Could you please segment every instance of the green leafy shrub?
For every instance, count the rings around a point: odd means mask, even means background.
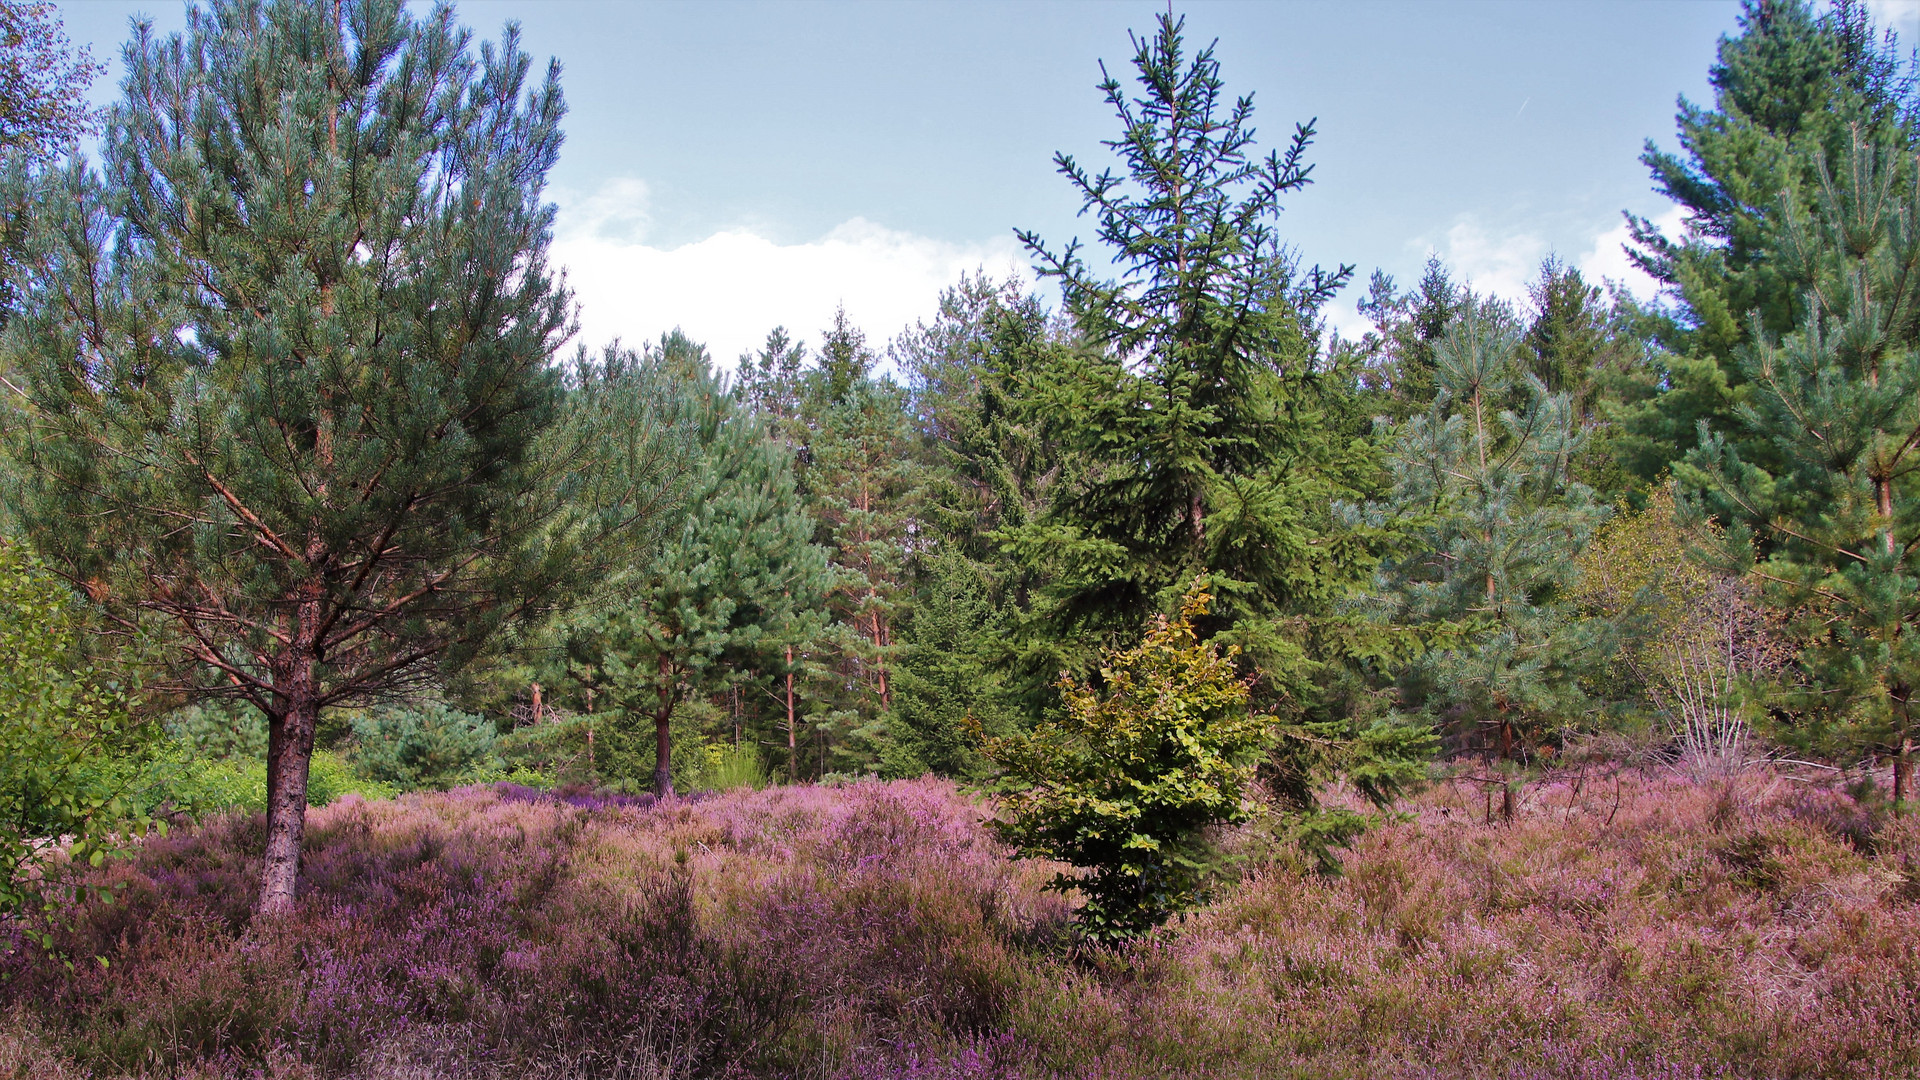
[[[986,755],[1004,771],[997,785],[1010,816],[997,824],[1002,837],[1026,856],[1056,859],[1088,872],[1079,878],[1062,875],[1054,886],[1079,889],[1087,899],[1078,916],[1084,933],[1100,941],[1135,937],[1198,901],[1208,863],[1202,833],[1208,826],[1241,821],[1248,815],[1242,801],[1270,732],[1270,720],[1251,713],[1247,686],[1233,671],[1234,648],[1223,652],[1198,640],[1192,623],[1206,613],[1211,597],[1197,586],[1185,596],[1178,619],[1157,618],[1139,647],[1111,655],[1101,670],[1104,688],[1062,679],[1066,716],[1028,733],[986,740]]]
[[[185,756],[177,746],[168,750],[170,768],[165,774],[164,791],[173,810],[196,817],[233,809],[262,813],[266,808],[266,767],[264,758],[231,757],[217,758],[196,758]],[[310,764],[307,797],[309,807],[323,807],[346,795],[355,794],[368,799],[391,799],[403,790],[400,786],[358,775],[350,762],[337,751],[317,750]]]
[[[151,820],[142,812],[140,794],[149,784],[154,730],[135,719],[124,691],[84,653],[87,630],[84,611],[66,585],[13,545],[0,540],[0,915],[31,904],[60,865],[98,864],[147,830]]]
[[[497,754],[498,733],[493,721],[454,709],[443,702],[429,701],[378,707],[354,718],[352,762],[361,777],[403,789],[444,790],[467,783],[493,779],[504,773]]]

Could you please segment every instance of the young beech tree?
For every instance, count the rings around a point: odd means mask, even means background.
[[[1273,721],[1250,710],[1248,684],[1235,673],[1235,652],[1198,641],[1195,623],[1205,615],[1211,597],[1197,585],[1185,595],[1178,618],[1156,617],[1139,646],[1104,657],[1101,689],[1062,677],[1065,716],[1024,733],[984,741],[985,754],[1004,771],[998,783],[1009,817],[996,823],[1002,836],[1027,856],[1054,859],[1090,871],[1085,877],[1059,876],[1053,887],[1079,890],[1087,897],[1078,917],[1083,930],[1095,939],[1116,940],[1144,933],[1195,902],[1207,867],[1202,832],[1207,826],[1246,819],[1245,798]]]
[[[186,31],[162,40],[142,25],[127,48],[124,97],[108,114],[103,177],[80,163],[40,177],[7,347],[26,374],[27,421],[10,434],[21,477],[8,493],[35,545],[125,625],[158,620],[176,632],[195,690],[241,696],[268,717],[268,824],[260,910],[285,910],[294,900],[310,759],[320,710],[417,683],[595,571],[584,558],[620,555],[605,539],[658,503],[651,428],[600,403],[566,420],[553,350],[569,331],[567,293],[545,261],[554,212],[540,194],[561,143],[558,65],[533,83],[515,28],[478,52],[445,6],[414,16],[397,0],[223,0],[190,10]],[[605,447],[607,467],[583,468],[585,446]]]
[[[1554,724],[1580,711],[1578,673],[1594,647],[1598,624],[1579,620],[1567,593],[1576,558],[1606,514],[1583,485],[1567,480],[1568,464],[1584,435],[1565,394],[1551,394],[1537,378],[1520,375],[1521,340],[1516,327],[1474,312],[1455,320],[1434,350],[1437,395],[1427,414],[1401,424],[1392,460],[1394,487],[1386,515],[1408,523],[1408,553],[1382,567],[1398,621],[1430,627],[1442,638],[1415,666],[1428,715],[1462,725],[1503,762],[1517,760],[1549,735]],[[1519,384],[1525,406],[1495,411]],[[1502,801],[1505,815],[1514,811],[1510,784]]]
[[[655,743],[654,789],[660,795],[673,795],[671,727],[675,711],[691,692],[721,692],[782,665],[790,647],[806,648],[823,628],[822,600],[834,581],[824,550],[810,542],[815,527],[796,492],[792,454],[772,437],[765,420],[737,403],[710,370],[704,350],[675,332],[645,358],[626,358],[626,373],[666,386],[677,425],[686,425],[696,448],[684,517],[652,556],[613,576],[599,597],[562,622],[558,631],[573,668],[594,671],[596,688],[627,723],[650,728]]]
[[[96,131],[97,115],[89,107],[85,97],[92,80],[105,68],[84,45],[75,51],[64,34],[56,5],[49,0],[0,0],[0,152],[18,152],[33,161],[43,161],[69,149],[82,136]]]
[[[1802,658],[1822,692],[1809,720],[1832,722],[1833,749],[1892,757],[1895,803],[1910,801],[1916,721],[1912,701],[1920,680],[1920,574],[1913,557],[1920,540],[1920,495],[1913,480],[1920,465],[1920,170],[1905,145],[1868,142],[1864,135],[1828,169],[1823,162],[1811,212],[1790,207],[1770,232],[1772,263],[1803,292],[1792,331],[1775,340],[1756,319],[1752,343],[1740,354],[1752,391],[1739,416],[1745,440],[1713,430],[1676,474],[1704,490],[1710,507],[1731,521],[1726,568],[1744,574],[1761,555],[1755,573],[1772,586],[1774,603],[1798,614],[1808,646]]]
[[[1597,616],[1619,622],[1625,631],[1615,658],[1656,714],[1662,717],[1682,765],[1697,774],[1724,773],[1744,766],[1753,734],[1752,719],[1766,704],[1776,678],[1794,659],[1791,643],[1781,631],[1781,618],[1761,604],[1754,579],[1716,569],[1704,558],[1724,535],[1718,525],[1679,512],[1671,485],[1652,491],[1645,509],[1614,516],[1580,557],[1577,597]]]

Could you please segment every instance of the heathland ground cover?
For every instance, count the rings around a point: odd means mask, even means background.
[[[8,960],[0,1076],[368,1077],[372,1078],[784,1076],[833,1078],[1198,1077],[1506,1078],[1907,1077],[1920,1068],[1920,828],[1795,771],[1769,769],[1707,784],[1665,771],[1591,770],[1528,788],[1511,824],[1488,824],[1481,792],[1443,784],[1406,803],[1407,816],[1359,838],[1330,877],[1303,863],[1248,862],[1211,905],[1152,938],[1119,946],[1074,945],[1066,899],[1042,888],[1057,866],[1011,859],[983,823],[991,806],[939,779],[747,790],[677,801],[544,793],[504,784],[370,802],[350,796],[314,814],[303,898],[284,918],[252,922],[261,818],[235,815],[158,841],[103,873],[118,899],[79,910],[59,934],[73,969]],[[1228,833],[1226,849],[1262,842],[1254,833]]]

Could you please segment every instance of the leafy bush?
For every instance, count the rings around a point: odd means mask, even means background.
[[[135,720],[124,692],[84,654],[88,630],[82,608],[62,582],[11,544],[0,539],[0,915],[15,911],[35,900],[64,855],[72,863],[99,863],[149,827],[138,796],[149,786],[154,729]]]
[[[1089,872],[1083,877],[1060,876],[1057,887],[1079,889],[1087,898],[1079,916],[1083,931],[1095,939],[1116,940],[1141,934],[1197,901],[1207,863],[1201,830],[1245,819],[1242,800],[1270,731],[1269,721],[1250,712],[1247,685],[1234,676],[1232,648],[1224,653],[1198,641],[1192,624],[1206,612],[1210,596],[1197,586],[1186,595],[1178,619],[1158,618],[1139,647],[1112,655],[1101,669],[1105,690],[1063,679],[1066,719],[1041,725],[1030,733],[987,740],[986,754],[1005,771],[998,784],[1011,818],[998,823],[1001,835],[1027,856],[1056,859]]]
[[[493,721],[459,711],[439,700],[381,706],[353,718],[353,764],[362,777],[407,790],[445,790],[458,785],[496,778],[505,773],[496,753],[498,734]]]
[[[195,817],[232,809],[263,813],[266,807],[266,767],[264,757],[201,758],[185,755],[177,745],[165,752],[162,790],[172,810]],[[392,798],[402,790],[397,786],[357,775],[351,764],[336,751],[317,750],[310,760],[307,800],[310,807],[323,807],[350,793],[369,799]]]

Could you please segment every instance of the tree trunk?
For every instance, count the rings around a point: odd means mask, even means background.
[[[308,695],[292,704],[285,713],[269,720],[267,835],[263,865],[262,889],[256,910],[269,914],[288,912],[294,904],[304,833],[310,761],[314,744],[318,710],[316,700]]]
[[[653,774],[654,793],[661,798],[672,798],[675,794],[671,778],[669,717],[664,715],[657,715],[655,719],[656,727],[656,763]]]
[[[656,763],[653,774],[654,792],[661,799],[675,796],[671,775],[671,747],[670,720],[674,702],[674,689],[671,663],[664,653],[659,660],[659,681],[658,686],[659,706],[655,714],[656,736]]]
[[[304,830],[310,762],[315,742],[320,701],[319,670],[321,655],[322,595],[318,584],[309,583],[301,587],[300,601],[290,627],[291,647],[269,662],[276,687],[274,703],[280,706],[277,715],[269,714],[267,832],[262,871],[262,887],[256,911],[265,915],[290,912],[295,902]],[[323,549],[317,540],[308,540],[308,559],[315,562]]]
[[[1499,755],[1503,761],[1512,761],[1513,739],[1513,729],[1504,714],[1498,724],[1499,744]],[[1513,780],[1508,780],[1502,787],[1502,820],[1510,824],[1514,819],[1514,799]]]
[[[872,632],[872,639],[876,649],[875,667],[877,676],[877,684],[882,710],[891,708],[890,690],[884,656],[884,651],[888,643],[886,631],[877,604],[871,612]],[[876,595],[870,591],[870,599]]]
[[[792,646],[787,646],[786,651],[785,695],[787,730],[789,749],[789,781],[797,784],[797,749],[795,703],[792,667],[793,663],[793,655]]]
[[[1902,738],[1900,750],[1895,755],[1893,767],[1893,801],[1896,814],[1905,812],[1906,803],[1910,797],[1913,767],[1911,738]]]

